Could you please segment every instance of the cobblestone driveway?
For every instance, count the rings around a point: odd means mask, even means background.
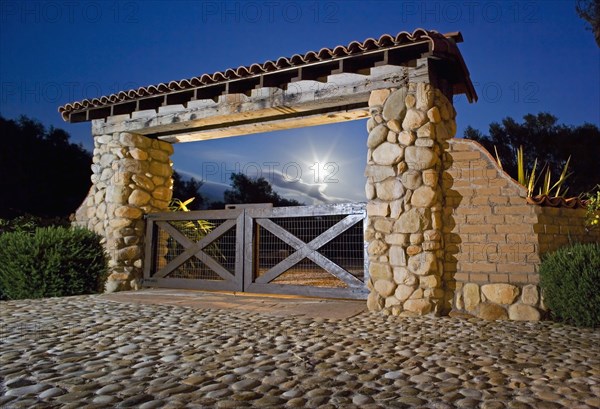
[[[447,318],[401,318],[362,313],[348,319],[332,320],[306,317],[276,316],[241,310],[215,310],[163,305],[146,305],[114,302],[98,296],[1,303],[0,374],[0,408],[99,408],[114,407],[157,408],[209,407],[228,408],[254,407],[405,408],[600,408],[600,331],[574,328],[551,323],[493,322]]]

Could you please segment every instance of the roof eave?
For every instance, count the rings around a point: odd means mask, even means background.
[[[453,94],[465,93],[469,102],[477,101],[477,96],[462,56],[456,44],[462,42],[463,38],[461,32],[453,32],[442,35],[436,32],[417,29],[413,33],[401,32],[395,38],[389,35],[383,35],[378,40],[368,39],[361,43],[355,42],[332,49],[321,49],[318,53],[310,51],[305,54],[266,62],[261,65],[255,64],[248,67],[240,67],[236,70],[230,69],[209,75],[143,87],[93,99],[74,102],[60,107],[59,111],[66,122],[81,122],[121,114],[173,104],[185,102],[185,98],[178,98],[184,94],[193,94],[192,99],[217,99],[218,95],[233,93],[248,93],[252,88],[273,86],[285,88],[286,84],[299,80],[316,79],[304,74],[309,71],[319,71],[320,67],[333,67],[329,75],[340,72],[346,72],[342,65],[345,60],[356,64],[361,59],[367,59],[378,54],[384,55],[384,63],[395,64],[402,64],[427,55],[437,55],[444,59],[454,61],[460,73],[459,78],[453,85]],[[382,62],[373,60],[368,64],[382,64]],[[279,83],[277,78],[287,79],[287,82]],[[289,73],[294,73],[293,77],[287,78]],[[367,68],[358,68],[357,73]]]

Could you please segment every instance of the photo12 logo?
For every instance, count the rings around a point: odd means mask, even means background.
[[[90,99],[119,92],[119,91],[138,88],[138,84],[133,82],[115,83],[108,86],[95,82],[46,81],[41,81],[21,80],[19,81],[2,81],[0,84],[0,99],[1,103],[33,103],[47,102],[52,103],[71,102],[77,100]]]
[[[305,182],[318,184],[323,183],[338,183],[339,164],[335,162],[327,162],[325,163],[315,162],[311,164],[305,170],[298,162],[288,162],[284,163],[276,162],[252,162],[242,163],[238,162],[231,164],[223,162],[203,162],[201,168],[201,177],[204,181],[208,180],[217,181],[223,183],[228,183],[232,174],[242,174],[249,178],[254,179],[263,178],[272,183],[279,181],[287,183],[295,183],[303,180],[303,176],[307,176],[309,180],[304,180]]]
[[[0,4],[0,22],[16,21],[24,24],[33,23],[38,24],[45,23],[72,24],[80,22],[95,23],[110,21],[130,24],[139,22],[140,3],[136,1],[42,1],[20,0],[16,1],[2,0]]]
[[[442,22],[453,23],[463,22],[468,23],[475,23],[481,21],[487,23],[537,23],[540,4],[536,1],[453,1],[441,0],[437,1],[425,0],[418,1],[401,1],[401,8],[402,22],[420,21],[422,23],[438,23]]]
[[[540,93],[542,90],[538,82],[528,81],[521,82],[517,81],[506,84],[494,81],[488,82],[473,82],[473,85],[478,95],[481,102],[489,103],[496,104],[494,103],[508,102],[516,104],[534,104],[540,102]],[[463,93],[454,97],[457,101],[462,99],[467,100]]]
[[[308,22],[313,23],[338,23],[339,3],[334,1],[220,1],[201,1],[201,22],[206,23],[210,22],[229,23],[251,23],[272,24],[281,22],[292,23]]]

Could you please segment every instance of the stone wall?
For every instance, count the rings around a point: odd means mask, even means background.
[[[167,210],[172,194],[172,164],[170,159],[173,149],[172,144],[131,133],[114,133],[113,134],[94,136],[94,151],[92,169],[92,186],[85,200],[77,211],[75,224],[88,228],[104,237],[103,242],[109,256],[110,275],[106,284],[106,292],[139,288],[141,284],[145,227],[143,214]]]
[[[443,175],[443,184],[445,200],[443,212],[445,255],[443,283],[445,292],[453,298],[453,310],[489,319],[539,320],[545,310],[538,285],[539,281],[538,268],[542,254],[572,242],[600,241],[600,232],[588,232],[584,226],[586,209],[575,209],[543,207],[527,204],[526,190],[498,167],[494,159],[482,146],[472,140],[454,139],[449,142],[448,168]]]
[[[454,107],[443,94],[428,83],[410,83],[405,87],[372,91],[369,103],[371,118],[367,121],[368,139],[368,161],[365,173],[367,178],[366,193],[368,199],[367,212],[368,217],[365,239],[368,243],[369,265],[369,285],[368,309],[394,315],[437,314],[450,307],[450,300],[446,299],[442,284],[443,269],[442,230],[442,192],[441,179],[443,152],[448,148],[447,140],[453,137],[456,131]]]

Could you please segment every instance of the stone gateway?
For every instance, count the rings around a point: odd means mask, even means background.
[[[463,41],[460,33],[444,34],[420,29],[339,46],[184,80],[150,86],[62,106],[59,110],[66,122],[91,121],[94,144],[91,190],[76,214],[76,223],[102,235],[110,258],[111,273],[105,288],[107,292],[141,288],[146,228],[145,215],[166,210],[172,195],[172,144],[360,119],[366,119],[366,178],[367,218],[364,234],[368,256],[368,309],[386,314],[407,315],[466,313],[489,319],[539,319],[544,310],[543,297],[537,288],[539,255],[552,249],[553,244],[577,235],[586,240],[580,209],[544,208],[527,202],[523,189],[499,169],[486,151],[474,142],[453,139],[457,131],[453,95],[464,94],[471,103],[478,99],[457,44]]]

